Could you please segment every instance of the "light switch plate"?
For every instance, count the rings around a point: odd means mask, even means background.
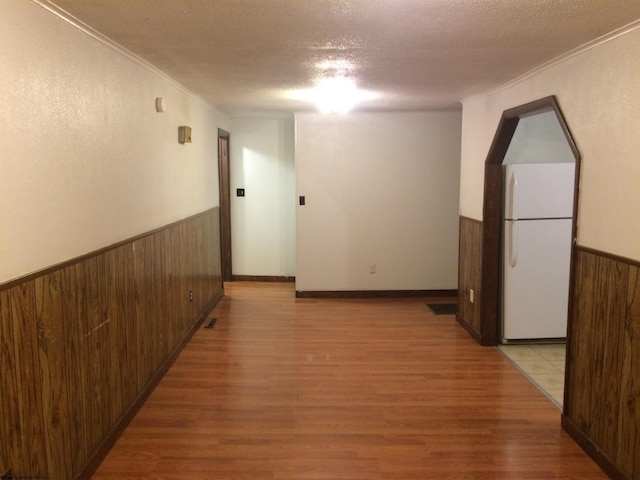
[[[191,127],[187,126],[179,126],[178,129],[178,139],[180,144],[189,143],[191,143]]]

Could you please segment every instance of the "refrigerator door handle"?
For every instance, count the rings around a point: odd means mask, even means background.
[[[509,206],[510,210],[508,218],[513,219],[518,219],[518,180],[515,172],[511,172],[509,183]]]
[[[508,260],[510,268],[515,268],[517,264],[518,258],[518,226],[516,221],[508,221],[509,226],[507,234],[508,252]]]

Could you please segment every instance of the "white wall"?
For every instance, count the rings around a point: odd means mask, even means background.
[[[578,219],[578,244],[632,259],[640,259],[640,137],[638,133],[640,113],[640,29],[637,24],[634,29],[615,35],[576,54],[537,71],[516,82],[501,89],[464,100],[463,109],[460,214],[482,220],[484,163],[501,115],[504,110],[550,95],[556,95],[582,157]]]
[[[294,156],[294,118],[290,116],[259,117],[253,116],[235,117],[231,118],[230,159],[232,249],[232,270],[234,275],[295,276],[295,179]],[[245,188],[245,197],[236,197],[236,188]]]
[[[520,119],[506,153],[503,161],[503,165],[512,164],[569,163],[575,163],[575,157],[554,111],[547,111],[524,117]]]
[[[225,127],[226,118],[161,74],[119,50],[83,32],[34,3],[23,0],[3,0],[0,6],[0,156],[0,283],[9,280],[208,209],[218,204],[217,156],[217,127]],[[176,141],[179,124],[193,127],[193,144],[181,145]],[[156,113],[154,103],[157,96],[165,97],[167,106],[166,113]]]
[[[296,154],[297,194],[306,196],[306,206],[297,206],[297,259],[296,290],[302,291],[455,289],[457,285],[459,167],[461,112],[423,112],[419,113],[368,113],[345,115],[300,114],[296,116]],[[370,264],[376,264],[376,274],[369,273]]]

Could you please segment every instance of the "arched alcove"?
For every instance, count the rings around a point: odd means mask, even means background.
[[[580,165],[580,155],[555,97],[550,96],[504,111],[485,162],[485,176],[482,233],[481,268],[480,340],[483,345],[497,345],[499,337],[500,309],[501,230],[504,186],[502,165],[521,118],[540,112],[554,112],[575,158],[574,218],[572,236],[575,245],[576,230],[577,205]],[[571,279],[573,276],[573,268],[571,268]]]

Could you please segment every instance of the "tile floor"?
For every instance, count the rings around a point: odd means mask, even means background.
[[[544,393],[562,410],[564,390],[565,352],[565,344],[539,344],[511,345],[501,345],[497,348]]]

